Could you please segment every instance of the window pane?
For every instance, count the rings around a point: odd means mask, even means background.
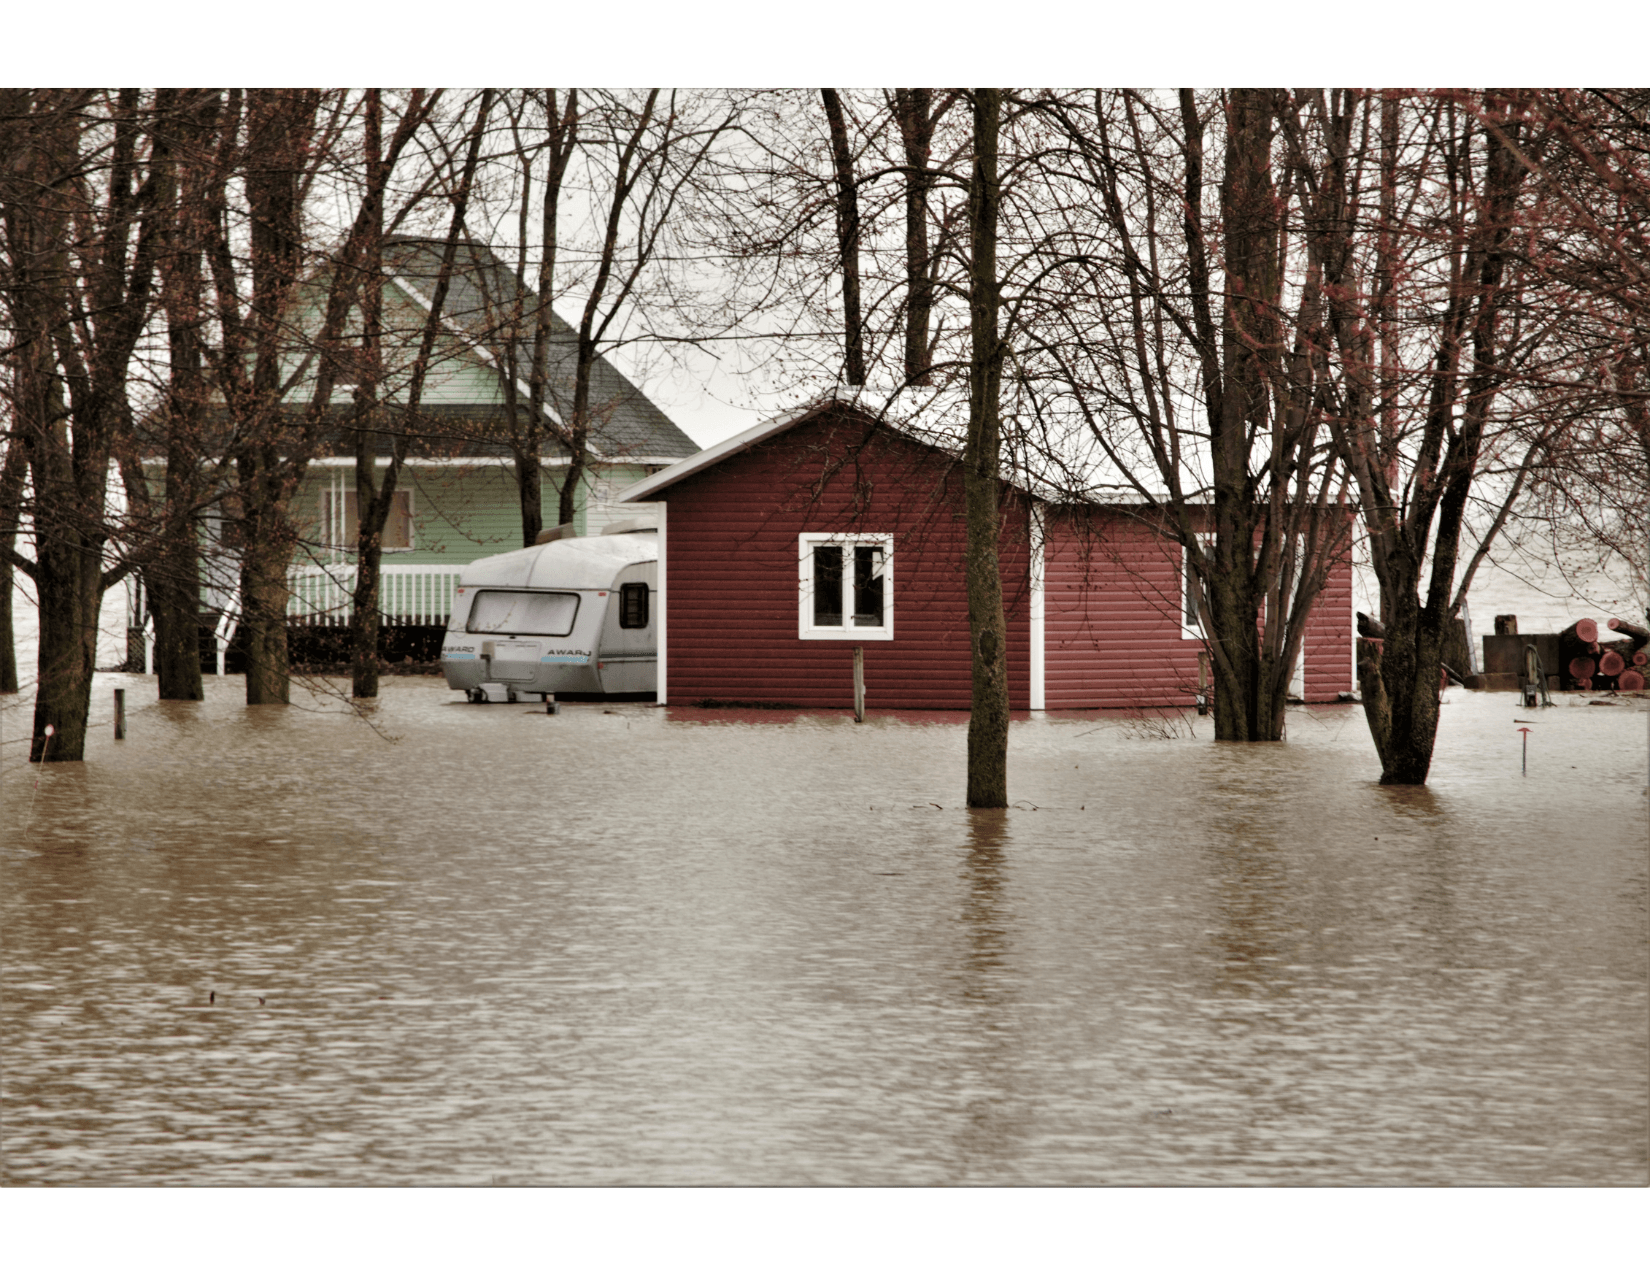
[[[1203,591],[1190,555],[1183,550],[1185,554],[1185,574],[1184,591],[1185,605],[1184,624],[1194,627],[1200,624],[1200,608]]]
[[[648,587],[645,582],[622,584],[620,592],[620,627],[630,629],[648,627]]]
[[[818,545],[813,550],[814,571],[813,590],[813,624],[817,627],[842,627],[843,548],[839,545]]]
[[[883,547],[879,545],[856,545],[854,549],[854,624],[858,627],[882,627],[884,623]]]
[[[578,606],[578,594],[484,591],[477,594],[473,602],[467,626],[468,632],[565,636],[571,631]]]

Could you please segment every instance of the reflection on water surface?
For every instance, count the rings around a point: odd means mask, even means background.
[[[206,704],[153,704],[153,679],[102,677],[97,695],[127,685],[132,738],[96,742],[86,764],[27,769],[18,741],[0,747],[5,1183],[1179,1183],[1645,1183],[1647,1171],[1645,719],[1626,707],[1542,711],[1522,779],[1512,697],[1451,693],[1431,787],[1384,790],[1357,708],[1295,713],[1288,745],[1246,747],[1149,736],[1093,714],[1053,714],[1014,725],[1009,812],[959,809],[966,726],[962,715],[834,715],[571,705],[552,718],[517,705],[469,706],[431,679],[392,680],[372,719],[392,742],[322,699],[283,708],[241,706],[239,679],[213,679]],[[0,739],[27,731],[28,706],[10,701]]]

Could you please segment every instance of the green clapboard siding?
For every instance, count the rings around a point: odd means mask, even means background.
[[[403,469],[399,486],[413,493],[414,549],[384,551],[386,564],[466,564],[476,559],[522,547],[519,506],[513,465],[454,465],[443,466],[409,466]],[[321,494],[330,487],[333,474],[341,474],[345,490],[354,490],[354,468],[312,467],[294,499],[292,513],[307,539],[321,538]],[[585,475],[581,483],[574,522],[579,535],[589,534],[591,529],[587,513],[593,491],[610,496],[645,477],[649,469],[639,465],[613,465]],[[559,514],[560,484],[566,469],[545,469],[540,507],[543,526],[556,526]],[[632,515],[628,506],[605,508],[603,523]]]
[[[403,469],[398,487],[412,493],[414,548],[384,551],[385,564],[407,565],[422,564],[462,565],[483,557],[522,547],[520,514],[513,465],[408,466]],[[321,469],[311,468],[292,505],[293,516],[308,538],[319,538],[322,498],[335,474],[341,474],[345,490],[354,490],[354,467]],[[554,524],[560,499],[556,470],[546,470],[544,476],[540,513],[546,526]]]

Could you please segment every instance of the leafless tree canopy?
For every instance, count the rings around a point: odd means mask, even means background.
[[[34,756],[81,756],[101,595],[135,571],[153,601],[162,695],[201,695],[193,632],[203,587],[227,570],[238,576],[251,702],[284,702],[286,570],[311,548],[291,502],[311,463],[355,455],[363,565],[375,557],[408,449],[451,444],[419,406],[431,362],[466,349],[499,367],[525,544],[539,533],[545,449],[567,458],[558,517],[569,522],[604,412],[600,359],[682,379],[731,372],[752,404],[846,383],[911,431],[966,447],[973,472],[1026,485],[1056,506],[1113,505],[1181,548],[1199,584],[1220,736],[1275,740],[1307,616],[1332,567],[1358,545],[1378,578],[1386,640],[1360,657],[1365,708],[1388,782],[1423,783],[1432,753],[1441,644],[1479,569],[1501,544],[1542,541],[1561,561],[1643,564],[1650,422],[1650,97],[1641,90],[823,90],[318,89],[8,90],[0,95],[4,454],[0,461],[0,692],[20,685],[10,638],[12,573],[28,576],[41,611]],[[385,279],[412,271],[427,305],[412,314],[386,302]],[[375,573],[357,582],[358,652],[370,652]],[[354,691],[374,693],[363,656]]]

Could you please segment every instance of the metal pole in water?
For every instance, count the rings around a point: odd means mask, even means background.
[[[1527,727],[1519,727],[1522,738],[1522,755],[1521,774],[1527,776],[1527,753],[1528,735],[1531,729]]]
[[[114,689],[114,736],[117,741],[126,739],[125,692],[123,688]]]

